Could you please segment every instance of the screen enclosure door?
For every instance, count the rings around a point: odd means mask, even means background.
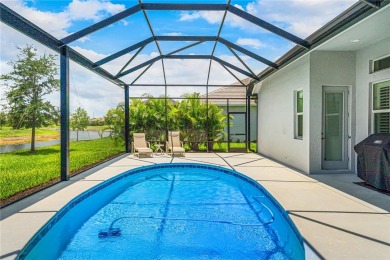
[[[247,116],[245,112],[229,112],[228,115],[228,151],[231,152],[247,152],[247,119],[246,121]]]

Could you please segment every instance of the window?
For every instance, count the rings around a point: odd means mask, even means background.
[[[390,68],[390,55],[388,55],[388,56],[377,59],[372,61],[371,69],[371,73],[373,73],[382,70]]]
[[[300,139],[304,138],[303,137],[303,90],[300,90],[295,92],[295,138]]]
[[[373,103],[372,101],[373,107],[373,125],[374,133],[390,133],[390,80],[382,82],[373,84]]]

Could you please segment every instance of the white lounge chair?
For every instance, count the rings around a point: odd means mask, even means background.
[[[183,147],[183,142],[180,141],[180,132],[178,131],[169,131],[168,136],[168,140],[166,143],[166,153],[171,155],[174,154],[182,154],[184,157],[185,153],[185,149]]]
[[[153,155],[153,151],[150,147],[150,143],[145,141],[147,140],[145,138],[145,133],[133,133],[133,135],[132,150],[134,155],[138,155],[139,158],[140,154],[150,154],[152,157]]]

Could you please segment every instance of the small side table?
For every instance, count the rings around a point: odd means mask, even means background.
[[[164,145],[160,143],[157,143],[153,145],[157,147],[154,152],[156,154],[160,153],[161,155],[164,154],[164,150],[162,148]]]

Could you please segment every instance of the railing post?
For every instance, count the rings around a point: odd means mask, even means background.
[[[126,85],[124,87],[124,95],[125,101],[124,99],[125,109],[125,137],[125,141],[126,153],[130,153],[129,142],[130,142],[130,138],[129,134],[130,130],[129,117],[129,87],[130,86]]]
[[[60,146],[61,168],[61,181],[65,181],[69,180],[69,144],[69,55],[67,46],[62,46],[60,53],[60,114],[60,135],[61,141]]]

